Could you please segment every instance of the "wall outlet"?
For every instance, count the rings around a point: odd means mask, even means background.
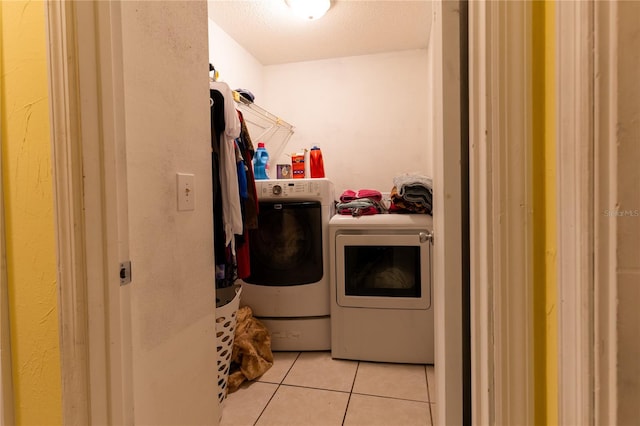
[[[195,186],[194,182],[195,178],[194,174],[177,173],[177,207],[178,211],[187,211],[195,209]]]

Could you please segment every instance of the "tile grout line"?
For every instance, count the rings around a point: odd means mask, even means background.
[[[433,406],[436,404],[429,403],[429,411],[431,423],[431,426],[435,425],[434,424],[433,417]]]
[[[281,386],[286,387],[295,388],[306,389],[324,391],[328,392],[345,393],[349,394],[351,392],[347,390],[329,389],[325,387],[318,387],[302,385],[286,384],[282,383]]]
[[[424,366],[425,380],[427,388],[427,397],[429,404],[431,401],[431,395],[428,377],[428,368],[426,364]]]
[[[356,366],[356,370],[353,379],[349,393],[349,395],[342,422],[342,426],[344,426],[350,403],[353,392],[354,387],[358,372],[361,363],[362,362],[358,361]]]
[[[253,424],[253,426],[256,426],[259,420],[264,413],[267,408],[278,391],[282,385],[282,384],[289,373],[300,356],[301,352],[298,352],[297,356],[296,357],[289,368],[283,376],[279,383],[278,382],[277,387],[265,405],[256,419]]]
[[[432,385],[428,377],[428,369],[431,365],[423,364],[424,377],[427,389],[427,401],[424,401],[399,397],[386,396],[359,392],[354,392],[355,387],[355,383],[358,377],[359,370],[362,365],[362,361],[357,361],[356,367],[350,388],[347,390],[327,389],[323,387],[306,386],[291,384],[285,384],[284,382],[293,369],[295,365],[302,355],[302,352],[298,352],[290,366],[286,370],[282,378],[279,382],[270,382],[277,385],[273,393],[263,407],[260,413],[252,424],[255,426],[258,424],[260,419],[264,414],[275,396],[279,391],[281,387],[301,388],[331,392],[349,393],[341,425],[345,425],[352,397],[354,394],[386,399],[411,402],[422,404],[428,403],[430,425],[433,425],[434,414],[431,393],[433,393]]]
[[[427,394],[429,402],[429,413],[431,424],[431,426],[433,426],[433,413],[431,399],[431,389],[429,385],[429,381],[428,376],[429,376],[428,371],[428,365],[425,365],[425,378],[427,385]]]
[[[278,383],[262,382],[261,383],[271,384],[275,384],[279,387],[285,387],[305,389],[316,390],[330,392],[353,394],[358,395],[376,397],[385,399],[389,399],[401,401],[414,402],[428,404],[435,404],[427,400],[411,399],[411,398],[383,395],[371,393],[359,392],[355,392],[347,390],[331,389],[324,387],[320,387],[303,385]]]
[[[428,401],[412,399],[390,396],[358,392],[353,392],[353,394],[366,396],[375,397],[386,399],[390,399],[400,401],[414,402],[418,403],[429,404],[431,403]]]

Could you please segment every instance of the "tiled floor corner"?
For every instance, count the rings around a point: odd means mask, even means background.
[[[256,423],[257,426],[333,426],[341,426],[349,399],[349,394],[345,392],[339,392],[301,387],[284,385],[279,387],[275,394]]]
[[[418,401],[425,402],[429,401],[425,365],[392,364],[365,362],[360,362],[358,369],[358,373],[353,390],[354,393]]]
[[[332,359],[329,352],[302,352],[284,380],[282,384],[329,390],[347,392],[351,391],[358,366],[358,361],[336,360]]]
[[[258,382],[267,382],[281,384],[287,374],[300,354],[299,352],[274,352],[274,364],[270,369],[257,379]]]
[[[257,382],[245,383],[234,393],[228,396],[224,402],[222,408],[222,420],[219,426],[242,426],[253,425],[269,402],[278,388],[278,384]]]
[[[391,426],[432,425],[434,399],[434,366],[364,362],[332,359],[330,352],[274,352],[274,366],[255,382],[246,383],[237,391],[226,398],[223,408],[221,426],[284,426],[288,425],[305,426],[357,426]]]
[[[405,426],[421,426],[431,424],[430,408],[428,403],[399,399],[357,394],[352,394],[350,400],[344,423],[345,426],[388,426],[392,425]]]

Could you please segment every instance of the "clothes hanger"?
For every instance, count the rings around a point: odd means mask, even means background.
[[[209,64],[209,72],[213,71],[213,76],[210,75],[209,78],[210,82],[214,82],[218,79],[219,75],[218,71],[214,69],[216,68],[210,63]],[[213,107],[214,103],[213,99],[211,97],[210,99],[210,107]]]
[[[210,76],[210,81],[217,81],[219,77],[219,73],[211,63],[209,63],[209,72],[213,71],[213,76]]]

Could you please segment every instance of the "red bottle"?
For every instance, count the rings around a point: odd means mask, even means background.
[[[310,150],[310,178],[324,178],[325,176],[323,160],[322,153],[319,147],[315,146]]]

